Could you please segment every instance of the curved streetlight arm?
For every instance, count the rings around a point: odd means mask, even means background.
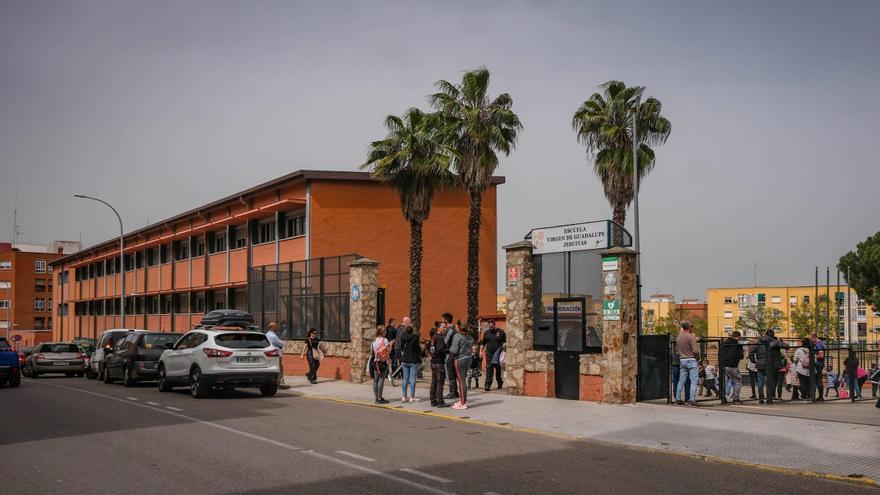
[[[75,194],[76,198],[93,200],[102,203],[111,209],[117,217],[120,230],[119,243],[120,271],[119,269],[121,283],[120,292],[120,310],[121,322],[120,327],[125,327],[125,280],[124,257],[124,229],[121,217],[116,209],[107,202],[101,199],[81,194]]]

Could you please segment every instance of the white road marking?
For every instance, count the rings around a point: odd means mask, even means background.
[[[137,401],[140,399],[133,397],[126,397],[126,399],[133,401]]]
[[[182,409],[170,406],[165,406],[165,408],[174,411],[176,411],[179,412],[184,410]]]
[[[155,406],[159,406],[159,404],[155,402],[154,402],[146,401],[148,402],[144,402],[148,405]]]
[[[442,477],[419,471],[414,469],[408,468],[401,468],[400,471],[432,480],[437,482],[446,483],[452,483],[452,480],[447,479]]]
[[[342,450],[335,450],[336,453],[350,457],[364,461],[371,462],[375,462],[376,460],[372,458],[358,454]]]
[[[77,388],[43,382],[34,382],[41,385],[73,391],[104,398],[176,417],[206,426],[223,430],[231,433],[267,443],[288,450],[308,455],[323,460],[341,465],[387,479],[408,486],[439,495],[455,495],[454,493],[441,490],[400,477],[343,460],[288,444],[233,428],[179,413],[148,406],[144,404],[136,403],[114,396],[99,393]],[[452,481],[424,473],[420,474],[448,484]],[[411,474],[420,473],[413,470]]]

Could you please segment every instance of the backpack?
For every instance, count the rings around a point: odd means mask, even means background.
[[[376,359],[379,361],[387,361],[389,356],[390,350],[386,340],[384,339],[379,342],[379,343],[376,349]]]

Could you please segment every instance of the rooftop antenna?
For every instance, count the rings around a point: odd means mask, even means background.
[[[13,225],[13,244],[17,244],[20,233],[20,226],[17,221],[17,203],[18,189],[17,172],[14,175],[14,194]]]
[[[757,273],[758,263],[754,263],[753,278],[754,287],[756,288],[757,286]]]

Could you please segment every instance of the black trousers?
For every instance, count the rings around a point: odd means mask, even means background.
[[[490,389],[492,385],[494,376],[500,389],[503,385],[503,377],[500,364],[491,364],[492,357],[488,351],[486,354],[486,368],[485,389]]]
[[[320,361],[313,358],[311,354],[308,354],[307,356],[309,367],[309,371],[307,377],[310,381],[317,381],[317,372],[320,366]]]
[[[431,363],[431,368],[432,374],[430,390],[430,399],[432,404],[435,404],[443,400],[443,393],[444,383],[446,379],[446,368],[444,363]]]
[[[749,373],[749,377],[751,392],[751,398],[754,398],[756,395],[757,372],[749,370],[748,373]]]
[[[446,377],[449,382],[449,388],[451,396],[458,396],[458,386],[455,372],[455,368],[454,359],[449,358],[445,365],[446,373]]]

